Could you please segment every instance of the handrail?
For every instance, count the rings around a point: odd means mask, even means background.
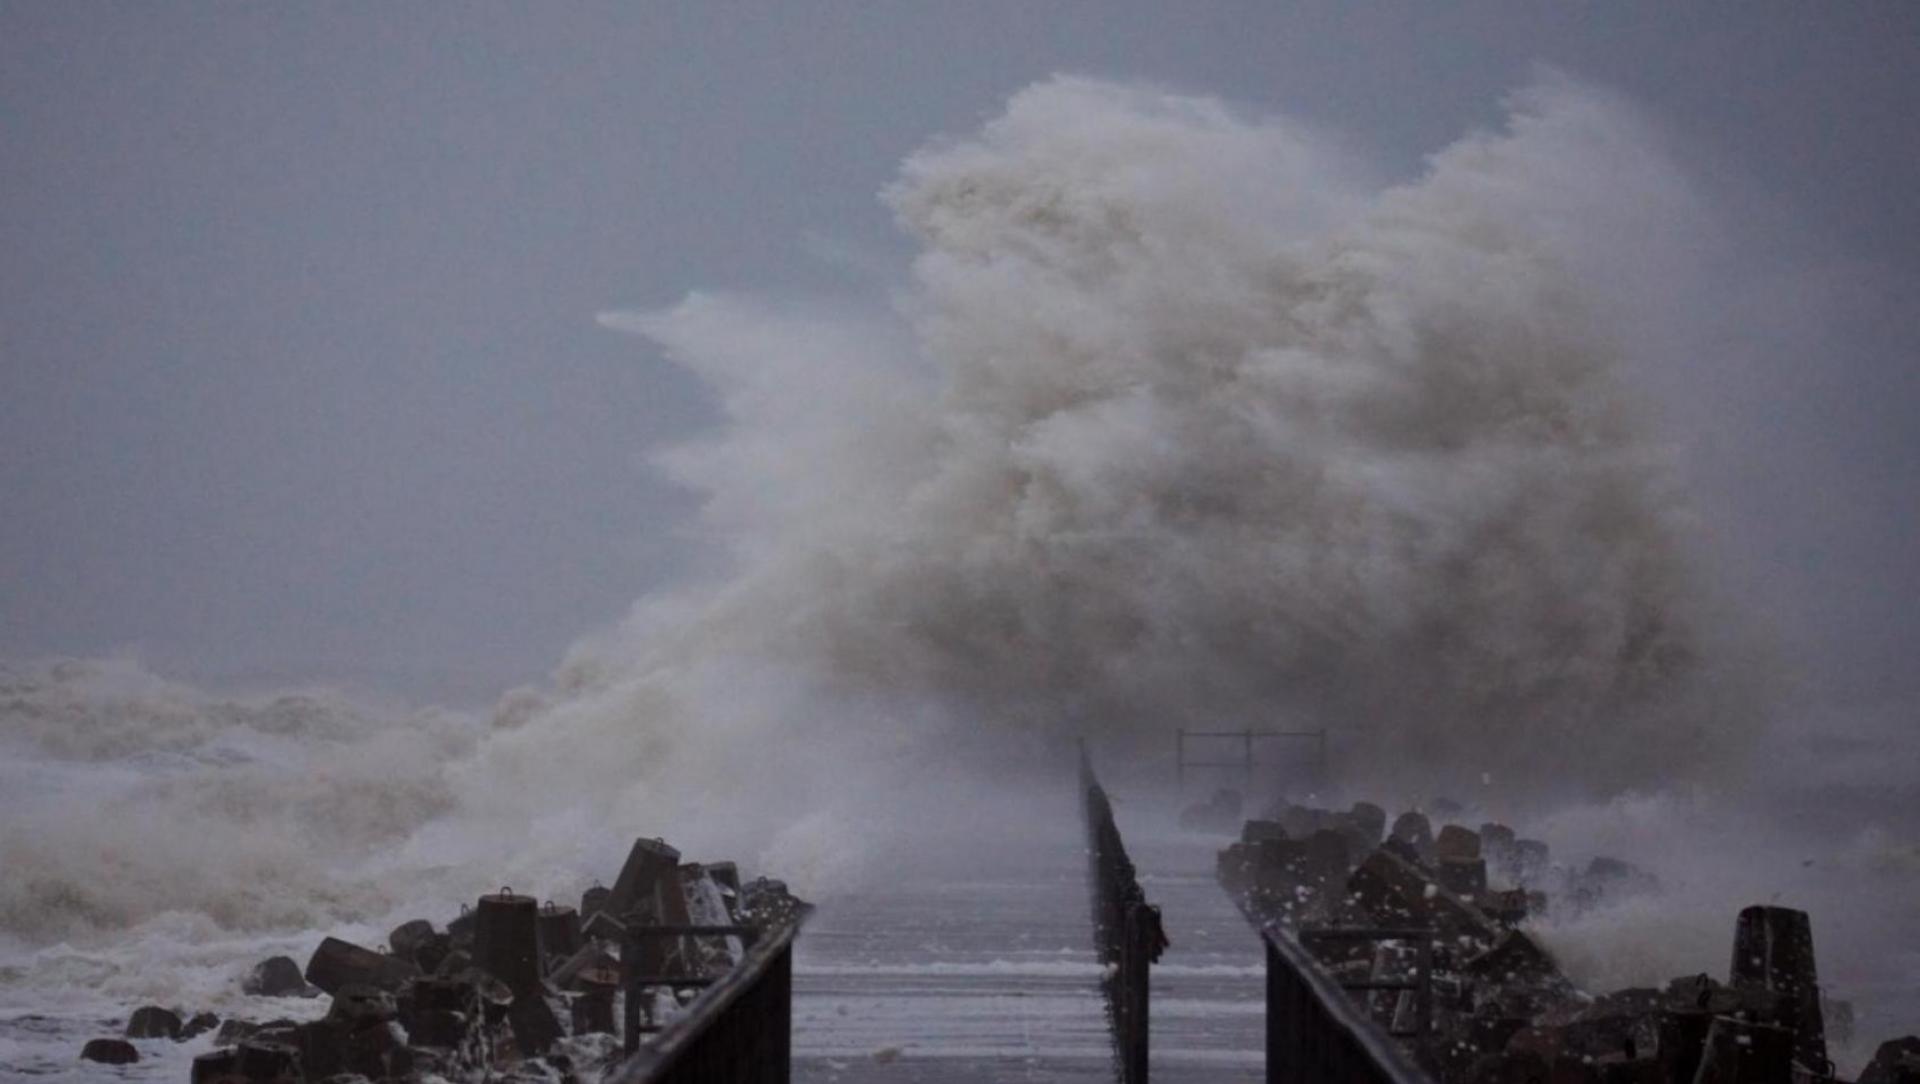
[[[1267,1079],[1270,1084],[1319,1084],[1334,1081],[1362,1084],[1434,1084],[1431,1076],[1351,998],[1346,989],[1302,946],[1294,934],[1276,920],[1257,924],[1267,951]]]
[[[1080,777],[1085,825],[1088,834],[1092,915],[1096,946],[1107,972],[1102,984],[1115,1045],[1117,1075],[1122,1084],[1143,1084],[1147,1081],[1149,1042],[1149,967],[1167,946],[1158,908],[1147,903],[1112,814],[1111,803],[1093,771],[1084,740],[1080,746]]]
[[[605,1084],[677,1084],[682,1081],[782,1084],[789,1079],[791,1044],[791,948],[802,921],[797,918],[760,932],[733,968],[710,984],[694,1001],[602,1078]],[[734,931],[734,927],[689,927],[671,932],[719,933]]]

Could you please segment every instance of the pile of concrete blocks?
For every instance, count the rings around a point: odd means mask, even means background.
[[[1597,996],[1576,988],[1526,926],[1551,905],[1575,911],[1659,888],[1652,876],[1616,859],[1601,858],[1574,872],[1552,866],[1546,843],[1518,838],[1504,825],[1444,826],[1436,834],[1423,814],[1405,813],[1383,835],[1380,808],[1363,802],[1344,812],[1286,807],[1243,825],[1241,840],[1220,852],[1217,878],[1257,925],[1282,924],[1390,1032],[1424,1031],[1402,1040],[1441,1084],[1810,1084],[1834,1079],[1826,1018],[1838,1004],[1821,998],[1807,913],[1777,906],[1750,906],[1738,916],[1729,976],[1685,975],[1658,989],[1626,989]],[[1861,1084],[1920,1084],[1920,1038],[1885,1043]]]
[[[337,1078],[408,1082],[455,1079],[564,1081],[595,1078],[620,1055],[623,1014],[653,1032],[667,1023],[745,955],[742,937],[656,935],[658,927],[737,927],[763,931],[800,920],[808,908],[779,882],[762,879],[742,887],[734,863],[682,863],[678,851],[657,838],[636,841],[611,890],[597,884],[584,892],[577,907],[503,889],[480,897],[441,927],[426,918],[404,921],[378,950],[328,936],[319,943],[303,970],[284,956],[261,962],[243,979],[243,992],[263,997],[330,997],[329,1009],[319,1020],[254,1022],[197,1018],[186,1024],[166,1010],[143,1009],[129,1026],[173,1038],[193,1027],[218,1028],[218,1048],[194,1059],[192,1084],[302,1084]],[[91,1056],[104,1061],[123,1053],[103,1047]],[[625,1001],[630,989],[643,998],[629,1014]]]

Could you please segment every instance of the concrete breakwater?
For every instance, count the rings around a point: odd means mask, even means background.
[[[1434,826],[1425,814],[1409,810],[1390,823],[1382,806],[1363,801],[1338,811],[1280,801],[1239,826],[1239,838],[1218,855],[1217,878],[1253,924],[1292,938],[1435,1080],[1448,1084],[1492,1082],[1691,1082],[1695,1084],[1783,1084],[1837,1079],[1828,1037],[1850,1038],[1852,1006],[1822,996],[1807,912],[1763,904],[1744,908],[1735,921],[1727,975],[1679,975],[1665,985],[1595,993],[1578,988],[1528,929],[1529,921],[1554,910],[1575,912],[1660,890],[1658,879],[1623,860],[1602,856],[1577,869],[1554,864],[1550,847],[1497,823]],[[1880,1084],[1920,1080],[1920,1040],[1910,1036],[1885,1042],[1859,1079]],[[1217,831],[1240,817],[1238,795],[1224,791],[1182,814],[1186,827]]]
[[[483,1079],[559,1082],[597,1079],[645,1036],[670,1024],[705,988],[731,971],[755,935],[798,922],[809,908],[777,880],[760,878],[742,884],[735,862],[683,863],[679,851],[658,838],[636,840],[612,885],[587,888],[576,905],[502,889],[479,897],[440,924],[423,917],[397,925],[379,948],[325,936],[303,966],[285,955],[262,960],[242,979],[243,992],[256,998],[329,999],[323,1016],[292,1004],[286,1017],[269,1020],[226,1019],[152,1004],[133,1011],[121,1036],[95,1038],[82,1049],[82,1059],[109,1065],[139,1061],[135,1039],[187,1041],[214,1030],[216,1048],[193,1059],[191,1084],[295,1084],[339,1078],[391,1081]]]

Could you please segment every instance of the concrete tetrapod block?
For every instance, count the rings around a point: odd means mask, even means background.
[[[1795,1033],[1794,1056],[1803,1066],[1823,1073],[1829,1068],[1810,920],[1805,911],[1775,906],[1749,906],[1738,915],[1729,984],[1737,989],[1769,991],[1781,999],[1778,1022]]]
[[[538,922],[538,905],[534,897],[513,894],[509,889],[479,898],[475,913],[474,958],[475,966],[500,980],[517,997],[537,990],[543,973]]]
[[[1713,1018],[1692,1084],[1792,1084],[1794,1035],[1790,1029],[1723,1016]]]
[[[1412,849],[1421,864],[1433,862],[1435,855],[1435,844],[1430,821],[1425,814],[1417,811],[1408,811],[1396,818],[1389,837]]]
[[[571,955],[581,947],[581,931],[579,913],[572,907],[560,906],[550,901],[539,911],[538,921],[542,952],[547,956],[564,958]]]
[[[1482,858],[1482,840],[1476,832],[1459,825],[1449,824],[1442,827],[1434,843],[1436,857],[1440,860],[1472,861]]]
[[[642,839],[634,842],[604,908],[616,918],[624,920],[626,915],[654,894],[659,879],[678,868],[681,852],[659,839]]]
[[[305,974],[306,980],[329,994],[336,994],[347,985],[365,985],[393,991],[421,973],[419,967],[412,962],[376,952],[333,937],[324,939],[308,962]]]
[[[1920,1084],[1920,1036],[1910,1035],[1881,1043],[1873,1059],[1859,1077],[1858,1084]]]
[[[1447,891],[1417,866],[1383,847],[1370,855],[1346,882],[1349,894],[1382,926],[1426,928],[1443,937],[1471,937],[1491,946],[1499,937],[1497,928],[1473,906]]]
[[[584,891],[578,911],[583,926],[595,915],[605,910],[612,895],[612,890],[597,884]]]

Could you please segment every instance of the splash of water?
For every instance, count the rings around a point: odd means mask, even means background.
[[[645,336],[712,387],[727,417],[718,433],[660,456],[661,469],[705,497],[701,526],[726,571],[641,603],[618,632],[578,645],[547,690],[510,694],[486,729],[440,714],[392,725],[337,706],[225,704],[167,689],[126,689],[103,714],[46,705],[82,686],[59,680],[15,696],[4,713],[7,741],[33,750],[15,773],[126,772],[105,808],[79,814],[102,790],[41,784],[9,797],[0,924],[37,937],[81,923],[114,929],[182,910],[246,928],[381,914],[399,880],[421,891],[501,882],[552,885],[611,866],[634,831],[668,832],[691,853],[766,853],[806,891],[856,879],[884,840],[941,822],[979,790],[955,765],[1017,762],[1063,734],[1153,736],[1185,724],[1307,718],[1334,728],[1349,768],[1433,785],[1494,776],[1526,792],[1604,792],[1719,771],[1737,744],[1717,619],[1689,567],[1685,504],[1621,376],[1620,251],[1681,232],[1698,205],[1651,130],[1619,101],[1546,75],[1513,98],[1505,130],[1471,135],[1434,156],[1419,180],[1381,187],[1327,136],[1284,118],[1246,117],[1212,100],[1066,77],[1023,90],[981,132],[913,153],[884,198],[922,248],[894,313],[870,317],[701,293],[665,311],[602,317]]]

